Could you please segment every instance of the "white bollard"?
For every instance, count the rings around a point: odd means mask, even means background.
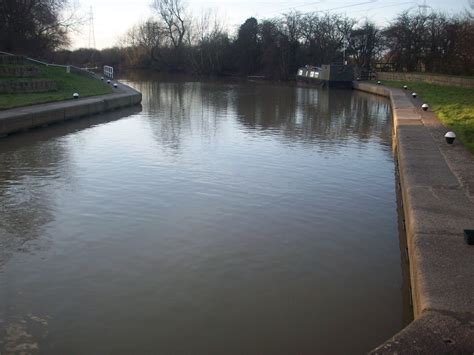
[[[445,135],[446,142],[449,144],[453,144],[454,141],[456,137],[456,134],[455,133],[450,131],[451,132],[447,132]]]

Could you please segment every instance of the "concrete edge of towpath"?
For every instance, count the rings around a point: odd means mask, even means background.
[[[102,95],[56,102],[14,108],[0,111],[0,137],[37,127],[46,126],[53,123],[75,119],[99,114],[122,108],[130,107],[141,103],[142,97],[141,93],[122,83],[116,82],[117,86],[111,94]]]
[[[390,98],[393,120],[393,139],[398,164],[407,239],[414,317],[414,321],[386,342],[373,350],[371,354],[401,354],[405,353],[430,354],[447,353],[474,354],[474,247],[464,242],[464,229],[474,229],[474,158],[458,140],[452,145],[445,144],[444,135],[447,130],[430,110],[426,111],[421,110],[422,100],[411,97],[410,91],[362,82],[353,82],[354,89]]]

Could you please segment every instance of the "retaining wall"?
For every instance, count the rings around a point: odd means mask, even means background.
[[[11,65],[9,64],[19,65],[24,64],[26,58],[25,56],[8,54],[9,55],[2,55],[4,54],[0,55],[0,65],[3,64],[4,64]],[[0,52],[1,53],[7,54],[4,52]]]
[[[425,354],[452,353],[474,353],[474,247],[466,244],[463,238],[463,229],[474,229],[474,157],[458,142],[451,146],[446,145],[443,137],[446,130],[432,112],[425,112],[420,109],[422,102],[418,99],[411,98],[405,91],[361,82],[354,82],[354,89],[388,97],[392,105],[394,142],[396,146],[406,230],[413,304],[415,320],[397,335],[373,351],[374,354],[412,353]]]
[[[5,81],[0,81],[0,93],[27,93],[44,92],[53,91],[57,89],[57,85],[56,81],[52,80],[41,80],[21,81],[23,80],[17,81]]]
[[[40,75],[40,71],[38,67],[32,66],[22,65],[18,65],[20,66],[0,66],[0,77],[36,77]]]
[[[15,132],[49,124],[98,114],[121,108],[137,105],[141,103],[142,95],[137,91],[120,83],[116,93],[75,100],[71,100],[11,109],[10,110],[0,111],[0,136],[8,135]]]
[[[411,82],[422,82],[446,86],[455,86],[467,88],[474,88],[474,78],[432,74],[413,73],[393,72],[377,72],[377,79],[382,80],[387,80]]]

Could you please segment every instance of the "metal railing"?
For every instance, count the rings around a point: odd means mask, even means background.
[[[25,60],[26,60],[33,63],[42,65],[50,67],[54,67],[65,68],[67,72],[67,73],[74,72],[81,75],[95,76],[95,73],[87,69],[90,69],[88,68],[81,68],[71,65],[65,65],[55,64],[49,63],[35,59],[25,56],[24,55]],[[16,55],[11,53],[0,51],[0,55],[3,55],[14,56]]]
[[[103,68],[104,72],[104,76],[108,78],[113,79],[114,73],[113,67],[109,66],[104,66]]]
[[[98,67],[92,68],[81,68],[71,65],[65,65],[55,64],[49,63],[28,57],[24,56],[25,60],[33,63],[42,65],[50,67],[56,67],[65,68],[66,72],[69,73],[73,72],[80,75],[84,75],[96,77],[96,74],[89,69],[99,69]],[[114,74],[114,70],[112,66],[104,66],[103,68],[104,76],[113,79]],[[16,56],[11,53],[0,51],[0,55]]]

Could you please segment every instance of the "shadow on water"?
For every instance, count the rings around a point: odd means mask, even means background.
[[[397,217],[399,237],[400,255],[400,264],[402,277],[401,292],[403,305],[402,310],[402,322],[403,326],[406,326],[413,321],[414,317],[413,310],[411,286],[410,269],[408,253],[408,248],[406,231],[405,216],[403,206],[399,172],[397,163],[395,163],[396,167],[395,172],[395,177],[397,204]]]

